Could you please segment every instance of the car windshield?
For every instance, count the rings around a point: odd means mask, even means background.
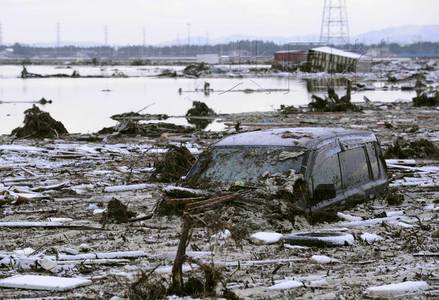
[[[259,178],[268,174],[288,173],[293,169],[296,173],[300,173],[301,169],[306,153],[303,149],[296,149],[281,147],[276,148],[270,147],[237,147],[235,148],[214,148],[202,154],[196,164],[192,169],[188,176],[189,180],[209,182],[216,183],[214,182],[229,184],[239,182],[250,184],[257,182]]]

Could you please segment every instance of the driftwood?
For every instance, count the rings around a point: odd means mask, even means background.
[[[237,194],[230,194],[211,198],[206,200],[187,204],[186,209],[183,215],[183,221],[180,239],[172,271],[172,285],[171,290],[178,295],[182,295],[184,292],[184,286],[182,266],[187,259],[186,249],[191,239],[192,232],[191,232],[196,223],[206,223],[196,213],[200,211],[204,212],[214,207],[219,204],[221,204],[238,199],[241,195]],[[189,214],[191,213],[195,213],[194,215]]]

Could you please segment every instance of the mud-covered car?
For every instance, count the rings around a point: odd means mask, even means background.
[[[238,186],[262,189],[275,197],[285,197],[291,200],[295,208],[306,213],[313,213],[325,211],[342,206],[371,199],[386,192],[388,185],[387,168],[381,151],[379,142],[373,133],[339,128],[282,128],[272,130],[249,132],[229,136],[209,147],[198,159],[187,175],[187,181],[199,186],[233,187]]]

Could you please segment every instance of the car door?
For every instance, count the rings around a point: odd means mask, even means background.
[[[369,197],[374,197],[380,194],[386,189],[387,185],[387,173],[384,159],[380,156],[379,145],[375,142],[371,143],[366,143],[366,147],[368,159],[370,166],[372,179],[374,183],[374,188]]]
[[[339,202],[344,199],[344,194],[342,190],[342,178],[339,159],[339,155],[340,149],[338,145],[332,144],[317,150],[314,154],[311,176],[310,177],[310,188],[312,191],[311,210],[312,212],[320,210]]]
[[[344,150],[339,155],[342,174],[342,183],[347,203],[348,202],[362,202],[374,194],[375,183],[373,179],[372,171],[369,164],[366,147],[363,143],[355,147]]]

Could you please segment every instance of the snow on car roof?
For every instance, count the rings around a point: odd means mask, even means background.
[[[249,132],[229,136],[214,144],[213,147],[249,146],[270,146],[293,147],[311,148],[321,142],[328,139],[342,136],[353,135],[357,136],[359,135],[366,140],[376,140],[374,134],[369,132],[354,130],[339,128],[278,128],[269,130]]]

